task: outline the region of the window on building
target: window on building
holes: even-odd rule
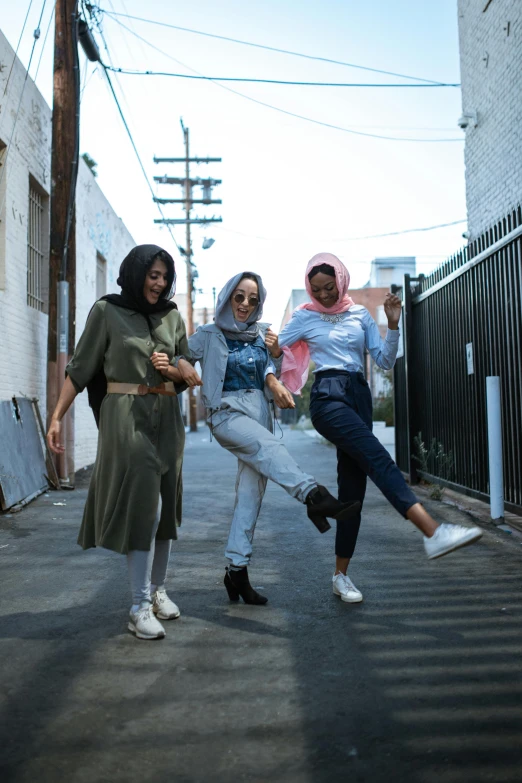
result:
[[[42,312],[47,312],[48,296],[48,261],[49,199],[47,195],[34,179],[30,176],[29,188],[27,254],[27,300],[28,305]]]
[[[96,299],[99,299],[107,293],[107,266],[105,258],[99,253],[97,253],[96,266]]]
[[[6,152],[7,148],[5,143],[0,138],[0,289],[5,289],[5,254],[6,240],[5,236],[6,194],[6,177],[5,166]]]

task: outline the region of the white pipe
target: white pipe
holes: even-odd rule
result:
[[[500,376],[491,376],[486,378],[487,412],[488,438],[489,467],[490,501],[490,511],[492,520],[496,521],[504,519],[504,487],[502,441],[501,407]]]

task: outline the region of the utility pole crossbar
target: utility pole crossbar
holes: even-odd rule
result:
[[[189,158],[188,162],[198,164],[202,163],[204,164],[222,162],[222,158],[199,158]],[[154,157],[153,159],[154,163],[185,163],[187,158],[162,158]]]
[[[190,202],[192,204],[203,204],[207,205],[214,204],[222,204],[222,199],[191,199]],[[154,202],[162,204],[175,203],[186,203],[186,199],[175,199],[161,198],[155,197]]]
[[[211,188],[222,183],[222,180],[208,179],[199,178],[195,179],[189,179],[189,183],[192,187],[199,186],[206,188]],[[186,178],[180,178],[170,177],[166,176],[154,176],[154,181],[160,184],[166,184],[185,185],[186,181]]]
[[[211,218],[187,218],[173,219],[169,218],[163,219],[155,219],[154,223],[158,224],[171,225],[181,225],[202,224],[222,222],[222,217],[217,218],[213,217]]]

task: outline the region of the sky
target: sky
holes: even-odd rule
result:
[[[153,157],[183,157],[184,151],[180,117],[190,130],[191,155],[221,157],[222,163],[194,166],[192,176],[210,176],[224,181],[212,193],[224,204],[194,209],[194,216],[223,216],[222,224],[192,227],[194,261],[198,270],[196,306],[212,305],[212,288],[219,290],[232,275],[249,269],[261,274],[268,292],[264,318],[278,327],[292,288],[303,288],[305,263],[318,251],[335,252],[348,267],[353,289],[369,280],[370,262],[374,257],[412,255],[418,258],[418,272],[427,273],[464,244],[465,223],[430,231],[367,239],[357,238],[465,220],[464,133],[456,126],[461,107],[460,88],[408,87],[349,88],[243,83],[224,84],[254,101],[212,82],[168,77],[110,74],[150,182],[155,175],[183,176],[182,165],[154,164]],[[416,0],[374,0],[369,4],[353,0],[229,0],[182,3],[171,0],[101,0],[97,17],[107,48],[96,25],[93,30],[105,63],[126,69],[278,80],[392,84],[419,84],[411,80],[289,55],[203,36],[112,14],[124,14],[250,42],[430,80],[452,83],[460,82],[456,0],[421,3]],[[178,292],[187,291],[184,264],[166,228],[152,222],[160,217],[121,121],[101,67],[88,62],[81,51],[81,150],[96,160],[99,185],[138,243],[155,242],[174,254],[178,271]],[[50,105],[52,101],[53,33],[51,16],[54,2],[47,0],[30,73]],[[30,0],[4,7],[0,27],[16,49]],[[33,0],[18,55],[26,67],[44,0]],[[258,104],[254,100],[352,131],[348,132],[309,122]],[[180,198],[180,186],[152,185],[159,196]],[[183,217],[180,206],[164,206],[166,216]],[[185,227],[173,228],[177,243],[184,246]],[[216,240],[211,249],[201,249],[204,237]],[[393,141],[359,134],[393,137]]]

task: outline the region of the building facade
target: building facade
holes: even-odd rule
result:
[[[39,399],[41,410],[45,417],[47,363],[50,181],[51,173],[51,110],[31,79],[25,81],[26,71],[4,36],[0,33],[0,68],[0,396],[0,401],[23,395]],[[89,167],[80,159],[76,198],[76,337],[81,336],[89,310],[100,295],[119,290],[116,284],[120,262],[136,243],[105,197]],[[94,462],[97,443],[97,430],[85,394],[81,394],[75,402],[75,466],[77,470]]]
[[[462,118],[459,122],[465,129],[466,197],[470,240],[474,239],[518,205],[522,199],[522,2],[516,0],[458,0],[458,13],[462,94]]]

